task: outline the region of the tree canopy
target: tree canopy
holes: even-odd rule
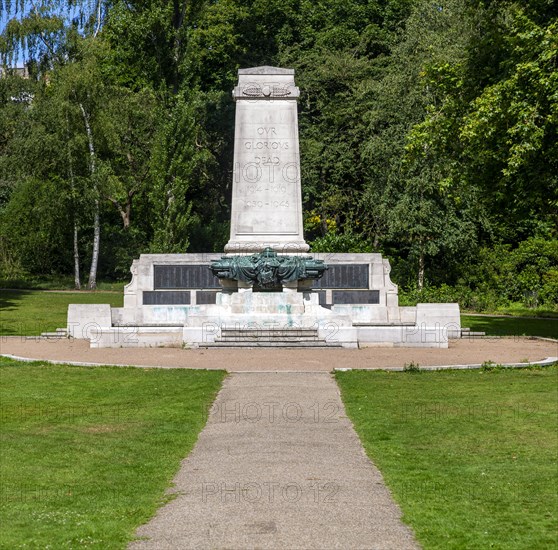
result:
[[[221,251],[228,237],[235,105],[230,98],[238,68],[262,65],[293,67],[300,90],[299,117],[305,235],[315,251],[380,251],[392,259],[395,279],[406,285],[481,285],[470,273],[506,250],[532,250],[532,243],[554,243],[558,237],[558,9],[552,0],[345,0],[140,0],[122,1],[2,0],[0,106],[0,278],[89,270],[89,283],[99,277],[125,279],[131,260],[141,252]],[[553,260],[538,271],[544,302],[558,301]],[[9,68],[24,57],[29,78]]]

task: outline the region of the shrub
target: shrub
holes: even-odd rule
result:
[[[454,286],[444,284],[437,286],[426,286],[421,291],[414,285],[400,290],[400,304],[405,305],[413,305],[420,302],[458,302],[465,309],[475,311],[493,311],[500,307],[508,307],[515,303],[531,309],[543,306],[554,310],[558,303],[558,240],[546,240],[538,238],[531,238],[522,242],[514,249],[509,245],[497,245],[492,248],[484,248],[479,251],[477,263],[463,266],[462,280]]]

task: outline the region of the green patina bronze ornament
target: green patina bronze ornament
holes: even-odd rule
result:
[[[309,256],[279,256],[272,248],[266,248],[262,253],[246,256],[224,256],[219,260],[213,261],[210,267],[213,274],[220,279],[227,279],[241,281],[265,289],[277,288],[286,283],[302,280],[320,279],[328,267],[322,260],[316,260]]]

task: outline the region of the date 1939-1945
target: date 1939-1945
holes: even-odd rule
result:
[[[289,208],[289,201],[265,201],[253,200],[251,201],[244,201],[244,205],[249,208],[262,208],[266,207],[279,208]]]

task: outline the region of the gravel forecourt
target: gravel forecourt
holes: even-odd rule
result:
[[[412,362],[421,366],[436,366],[478,364],[489,361],[496,363],[511,363],[540,361],[549,357],[558,357],[558,341],[519,337],[469,339],[452,340],[448,349],[375,347],[358,349],[326,348],[303,349],[273,348],[182,349],[176,348],[115,348],[91,349],[88,341],[67,339],[49,341],[22,337],[0,337],[0,353],[41,360],[46,359],[55,361],[100,363],[111,365],[131,365],[176,368],[225,369],[231,372],[254,371],[296,371],[300,372],[329,371],[338,368],[369,369],[374,368],[400,368]]]

